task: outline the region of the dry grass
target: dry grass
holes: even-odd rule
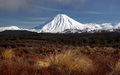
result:
[[[50,65],[50,63],[45,61],[37,61],[36,66],[39,66],[44,68],[45,67],[49,67]]]
[[[13,51],[10,49],[8,49],[2,52],[2,57],[5,59],[10,59],[15,56]]]
[[[9,49],[0,47],[0,75],[59,75],[57,74],[62,75],[120,75],[119,64],[118,60],[120,59],[120,55],[118,54],[120,51],[120,49],[118,49],[110,47],[102,47],[82,46],[78,46],[64,45],[51,43],[46,43],[35,41],[35,43],[33,42],[27,41],[27,43],[23,43],[23,42],[18,43],[18,46],[16,42],[16,47],[18,47],[19,48],[15,48]],[[111,62],[113,66],[111,66],[110,67]],[[19,46],[20,44],[20,48]],[[110,68],[112,67],[112,69]]]
[[[81,54],[82,55],[77,55],[77,52],[73,51],[66,51],[68,52],[58,54],[54,56],[55,55],[45,58],[47,59],[45,59],[41,61],[37,61],[39,62],[38,66],[43,67],[54,67],[62,71],[67,71],[69,73],[75,72],[80,74],[81,73],[88,74],[93,72],[94,71],[93,64],[92,60],[90,59],[86,56]]]
[[[116,65],[115,70],[116,72],[120,72],[120,59],[119,61]]]
[[[114,75],[120,75],[120,60],[116,63],[115,67],[113,66],[111,67],[113,71],[109,74]]]
[[[6,59],[0,62],[0,75],[35,75],[36,72],[34,66],[32,66],[26,61],[21,58],[17,58],[13,59]]]

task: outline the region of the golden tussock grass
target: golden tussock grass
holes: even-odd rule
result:
[[[10,49],[8,51],[8,49],[2,52],[2,57],[5,59],[10,59],[15,56],[14,51]]]
[[[37,62],[39,62],[38,66],[43,67],[53,67],[57,68],[62,71],[68,71],[70,74],[72,72],[83,73],[87,74],[92,72],[93,70],[94,72],[93,63],[91,59],[90,59],[86,56],[81,54],[79,55],[78,56],[76,51],[66,51],[65,53],[61,53],[56,55],[50,56],[43,60],[39,61]]]
[[[49,62],[43,61],[37,61],[36,65],[42,67],[47,67],[51,64]]]
[[[113,71],[111,73],[111,75],[120,75],[120,59],[116,64],[114,68],[112,65],[112,69]]]

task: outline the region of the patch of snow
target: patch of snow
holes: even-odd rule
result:
[[[10,26],[8,27],[0,27],[0,31],[11,30],[20,30],[22,29],[16,26]]]

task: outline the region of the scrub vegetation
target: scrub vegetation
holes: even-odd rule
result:
[[[43,33],[39,34],[35,33],[21,32],[17,31],[13,33],[13,31],[10,32],[12,33],[5,31],[7,32],[0,33],[0,75],[120,75],[120,33],[94,33],[88,34],[47,34]]]

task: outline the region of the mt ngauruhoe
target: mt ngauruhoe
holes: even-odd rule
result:
[[[81,29],[81,30],[85,28],[85,25],[82,24],[74,20],[66,15],[62,14],[58,14],[51,22],[42,27],[41,31],[44,32],[61,32],[67,29]]]
[[[58,14],[52,21],[43,26],[40,30],[40,32],[41,32],[45,33],[43,32],[47,33],[45,32],[49,33],[53,33],[62,32],[66,33],[68,31],[74,33],[74,32],[78,32],[79,30],[80,34],[82,32],[89,32],[95,30],[93,31],[104,30],[111,30],[112,29],[113,31],[114,27],[114,26],[113,27],[111,23],[95,24],[97,23],[89,23],[83,24],[76,21],[68,16],[64,14]],[[118,23],[115,27],[118,28],[119,28],[119,24]],[[36,29],[38,29],[37,27]]]
[[[103,28],[99,25],[94,23],[84,24],[78,22],[64,14],[58,14],[52,21],[45,25],[41,28],[41,32],[46,32],[51,33],[62,32],[69,29],[76,30],[89,30],[87,31],[99,29]]]
[[[119,31],[120,33],[120,23],[114,25],[110,23],[97,24],[95,23],[89,23],[83,24],[76,21],[68,16],[64,14],[58,14],[51,22],[44,24],[46,25],[40,26],[42,25],[32,28],[34,29],[29,29],[19,28],[15,26],[7,27],[0,27],[0,31],[11,30],[24,30],[36,32],[41,33],[41,32],[44,33],[69,33],[67,32],[72,33],[79,32],[77,33],[88,32],[100,32],[104,30],[105,31]]]

